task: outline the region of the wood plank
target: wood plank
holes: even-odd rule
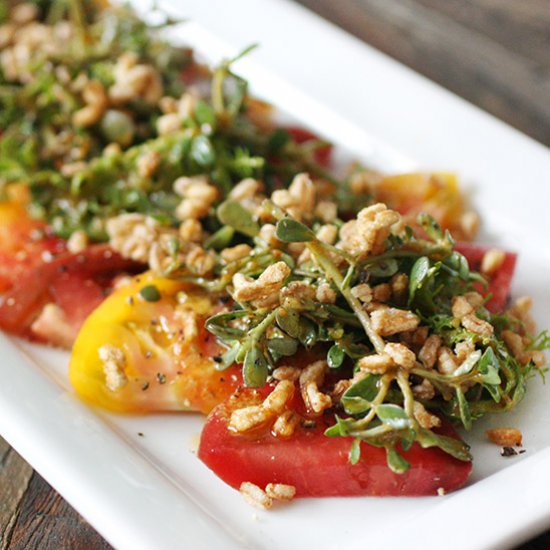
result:
[[[550,145],[550,0],[299,0],[300,2],[364,40],[540,140]],[[0,503],[0,549],[106,549],[111,548],[69,505],[4,442],[0,438],[0,485],[2,492]],[[550,531],[522,546],[521,550],[540,550],[550,548]]]
[[[451,15],[415,0],[347,0],[343,2],[333,2],[329,0],[298,0],[302,4],[347,30],[358,37],[483,108],[544,143],[550,144],[550,78],[535,61],[517,52],[511,41],[505,46],[485,34],[454,20]]]
[[[508,49],[512,50],[537,63],[542,73],[549,70],[549,60],[548,50],[550,46],[550,2],[546,0],[432,0],[415,0],[420,4],[447,15],[456,21],[469,28],[483,34],[499,43]]]
[[[32,469],[9,445],[4,439],[0,437],[0,486],[1,490],[0,509],[0,549],[3,550],[8,547],[18,515],[19,507],[29,484],[32,474]]]
[[[33,549],[48,550],[111,550],[111,546],[57,493],[35,472],[30,481],[28,490],[25,494],[20,506],[20,510],[13,528],[8,548],[12,550],[29,550]]]

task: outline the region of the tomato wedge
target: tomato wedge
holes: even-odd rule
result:
[[[239,398],[229,400],[215,408],[209,416],[202,432],[198,456],[220,478],[234,488],[238,488],[242,482],[251,482],[263,488],[269,483],[280,483],[292,485],[296,488],[296,497],[362,496],[417,496],[438,494],[438,490],[448,492],[461,487],[466,481],[471,471],[471,463],[458,460],[437,448],[423,449],[415,443],[407,452],[400,450],[400,454],[411,464],[410,469],[403,474],[395,474],[387,467],[385,450],[362,443],[360,461],[354,465],[349,462],[348,455],[352,440],[346,437],[326,437],[323,432],[333,423],[332,414],[316,419],[314,425],[302,423],[293,436],[287,439],[281,439],[273,436],[268,429],[249,435],[236,435],[227,428],[232,409],[242,406],[243,400],[248,404],[261,396],[257,391],[255,398],[250,396],[250,390],[244,390]],[[440,433],[456,436],[454,430],[447,425]]]
[[[239,367],[235,366],[223,372],[217,371],[215,359],[221,351],[214,336],[206,331],[203,321],[216,310],[216,304],[208,294],[179,281],[147,273],[135,278],[128,284],[119,288],[100,305],[86,320],[74,345],[69,371],[70,381],[80,397],[93,404],[119,412],[140,412],[193,410],[208,413],[213,407],[233,393],[242,380]],[[104,364],[98,351],[105,345],[113,346],[124,354],[125,360],[124,370],[125,382],[118,387],[109,387]],[[158,294],[152,302],[144,299],[141,293],[145,287],[154,288]]]
[[[46,253],[57,254],[65,251],[65,241],[56,237],[48,235],[45,224],[29,218],[23,204],[12,202],[2,202],[0,206],[0,292],[4,292],[29,271],[42,263],[42,255]]]
[[[101,302],[110,290],[113,277],[126,270],[134,272],[142,267],[137,264],[124,259],[105,246],[95,245],[78,254],[67,252],[66,241],[53,235],[44,223],[30,218],[26,212],[24,196],[22,200],[0,203],[0,294],[0,328],[11,333],[63,347],[70,347],[84,320]]]
[[[14,334],[48,342],[65,347],[70,346],[84,320],[101,302],[109,291],[113,277],[123,272],[139,269],[139,265],[123,258],[104,245],[92,245],[79,254],[63,252],[49,261],[42,260],[36,265],[21,273],[19,277],[3,295],[0,304],[0,329]],[[63,321],[67,326],[58,340],[54,326],[50,333],[47,326],[37,331],[33,330],[33,325],[47,304],[53,304],[59,307],[63,313]],[[52,323],[47,320],[46,325]]]
[[[481,294],[486,295],[490,294],[492,296],[485,305],[492,313],[502,312],[505,308],[509,299],[514,272],[518,254],[506,251],[504,260],[502,264],[489,278],[489,286],[485,289],[483,285],[477,284],[477,289]],[[471,270],[479,271],[484,255],[491,247],[476,244],[460,242],[455,245],[455,249],[466,257]]]
[[[301,144],[311,141],[316,141],[322,139],[318,136],[310,131],[300,127],[286,127],[284,128],[296,143]],[[329,168],[331,166],[332,158],[332,146],[328,144],[319,147],[314,150],[313,157],[317,163],[325,168]]]
[[[458,180],[455,174],[446,172],[432,173],[415,172],[383,177],[376,185],[373,190],[376,201],[387,203],[390,207],[407,216],[410,222],[421,212],[429,214],[435,218],[442,227],[454,233],[460,225],[460,218],[464,211],[464,201],[459,186]]]

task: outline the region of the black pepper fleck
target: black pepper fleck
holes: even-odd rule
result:
[[[518,453],[513,447],[509,447],[505,446],[506,447],[502,447],[500,455],[504,457],[516,456]]]
[[[301,422],[301,426],[306,429],[312,429],[316,428],[317,424],[317,422],[313,420],[304,420]]]
[[[159,383],[160,384],[164,384],[166,381],[166,377],[165,375],[161,373],[157,373],[157,379]]]
[[[142,386],[142,391],[144,391],[148,389],[149,387],[149,382],[145,382]]]

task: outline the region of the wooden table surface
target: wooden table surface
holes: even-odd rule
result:
[[[374,46],[545,144],[550,146],[550,0],[296,0],[302,4]],[[0,438],[0,550],[64,550],[90,550],[111,548],[91,526]],[[522,546],[521,550],[545,550],[550,548],[550,530]]]

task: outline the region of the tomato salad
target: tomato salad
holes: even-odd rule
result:
[[[158,29],[149,27],[126,7],[105,7],[94,1],[1,3],[0,102],[0,327],[7,332],[72,350],[69,377],[77,393],[87,402],[118,412],[199,411],[208,415],[200,442],[199,459],[253,503],[269,508],[274,499],[347,495],[436,495],[462,487],[472,469],[469,448],[457,432],[486,414],[508,411],[520,402],[533,370],[543,371],[547,334],[536,335],[528,297],[509,303],[516,254],[472,244],[479,220],[467,207],[452,173],[419,173],[388,176],[354,163],[341,177],[332,165],[332,145],[303,128],[278,126],[272,107],[248,95],[248,84],[232,68],[250,49],[211,70],[197,62],[192,50],[167,44]]]

